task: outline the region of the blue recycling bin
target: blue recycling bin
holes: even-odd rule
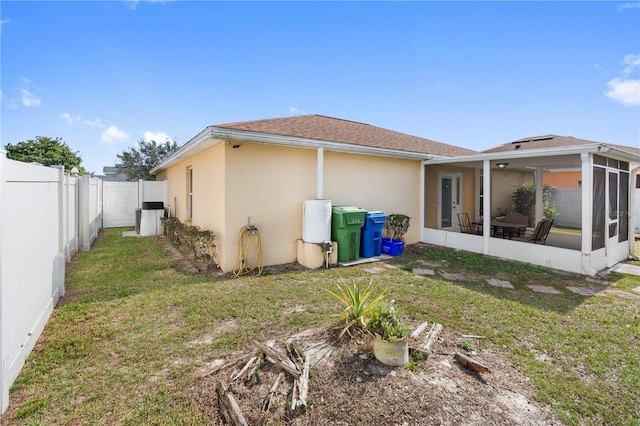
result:
[[[386,216],[382,211],[370,211],[365,216],[365,223],[361,229],[361,233],[360,256],[366,258],[381,255],[382,249],[382,234]]]

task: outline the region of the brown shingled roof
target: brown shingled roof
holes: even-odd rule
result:
[[[580,145],[605,145],[636,155],[640,155],[640,148],[626,146],[580,139],[568,136],[548,135],[525,138],[510,142],[481,152],[488,153],[506,152],[518,150],[541,149]]]
[[[214,127],[286,136],[357,145],[361,146],[445,156],[468,155],[478,153],[474,151],[419,137],[393,131],[362,123],[319,115],[302,115],[297,116],[214,125]]]

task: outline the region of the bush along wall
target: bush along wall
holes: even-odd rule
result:
[[[212,231],[203,229],[197,226],[185,224],[181,222],[176,218],[172,217],[163,218],[164,228],[164,234],[174,246],[183,246],[189,248],[195,259],[199,259],[203,260],[210,266],[218,266],[216,260],[216,254],[215,235]]]

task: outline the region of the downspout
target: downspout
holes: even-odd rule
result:
[[[585,273],[592,276],[596,275],[597,271],[591,267],[591,263],[592,241],[591,237],[592,233],[593,187],[593,174],[592,155],[587,153],[581,153],[582,171],[582,186],[581,199],[582,217],[581,242],[582,268]]]
[[[635,222],[634,215],[630,214],[632,210],[628,209],[628,225],[629,256],[635,260],[640,260],[640,253],[636,253],[635,246]],[[631,170],[629,177],[630,181],[628,187],[630,189],[629,194],[629,205],[632,209],[636,204],[636,192],[638,192],[635,187],[634,181],[637,179],[637,175],[640,170],[640,166],[638,166]]]
[[[535,201],[535,220],[536,224],[544,218],[544,190],[543,169],[541,166],[537,166],[535,173],[535,184],[536,188]]]
[[[322,201],[323,197],[323,164],[324,154],[323,147],[318,147],[317,150],[317,199]]]

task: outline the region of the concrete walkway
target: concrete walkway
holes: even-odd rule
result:
[[[627,263],[618,263],[608,270],[610,272],[614,272],[631,275],[640,276],[640,266],[635,265]]]

